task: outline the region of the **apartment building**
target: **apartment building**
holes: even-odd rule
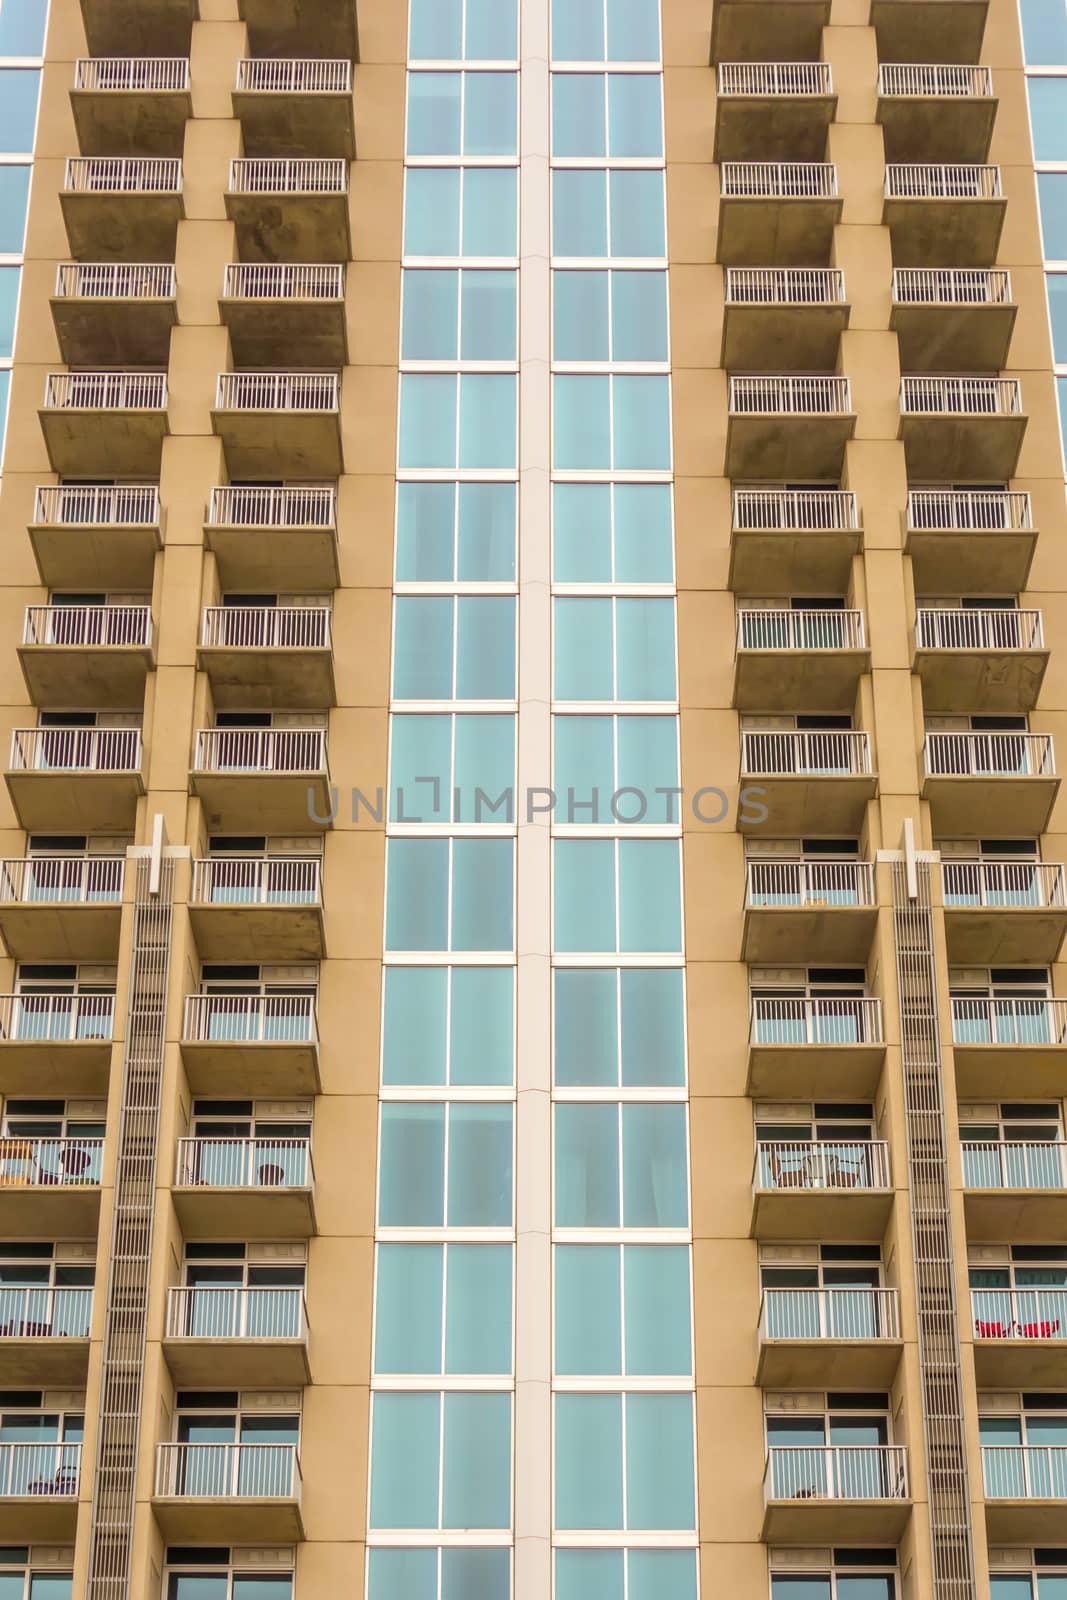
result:
[[[1067,885],[1056,745],[1067,741],[1067,513],[1057,387],[1067,390],[1067,8],[1055,0],[0,0],[0,317],[0,411],[9,386],[0,501],[0,810],[0,1598],[57,1600],[1055,1600],[1067,1587]]]

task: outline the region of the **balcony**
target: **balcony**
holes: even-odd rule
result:
[[[881,1002],[877,997],[858,996],[845,998],[820,999],[756,997],[751,1004],[747,1093],[756,1098],[786,1099],[793,1097],[816,1099],[873,1100],[886,1054]],[[850,961],[869,945],[865,943],[848,951]]]
[[[936,609],[920,607],[916,615],[913,669],[922,679],[924,706],[928,712],[1015,713],[1030,711],[1036,703],[1048,662],[1040,611],[1019,609]]]
[[[899,437],[903,440],[908,476],[919,479],[1009,478],[1015,474],[1028,419],[1023,412],[1020,386],[1017,380],[992,377],[903,377],[901,381]]]
[[[988,0],[871,0],[869,19],[875,29],[880,60],[894,62],[978,62],[985,26]]]
[[[829,264],[835,224],[840,220],[842,200],[838,192],[837,169],[832,163],[724,162],[720,168],[720,205],[717,260],[725,265],[801,266]]]
[[[349,164],[341,159],[242,158],[231,162],[229,188],[225,198],[226,214],[235,224],[239,257],[242,261],[323,263],[346,261],[352,256],[348,209]]]
[[[307,1312],[302,1288],[248,1288],[172,1287],[168,1290],[164,1339],[164,1356],[176,1384],[202,1388],[229,1385],[237,1389],[303,1387],[310,1381]]]
[[[863,546],[857,499],[852,491],[760,489],[738,489],[733,492],[730,586],[737,594],[765,594],[769,582],[783,593],[821,595],[847,592],[851,578],[853,559]]]
[[[928,732],[925,740],[923,797],[930,802],[933,831],[937,837],[1034,837],[1046,831],[1059,786],[1052,739],[1049,735],[1018,732]]]
[[[1067,1290],[1043,1287],[1023,1290],[995,1289],[971,1291],[971,1313],[973,1322],[975,1371],[978,1384],[1013,1389],[1062,1389],[1067,1375]]]
[[[850,309],[846,301],[844,275],[839,268],[735,268],[726,268],[723,337],[721,363],[730,370],[754,371],[784,365],[803,370],[832,369],[837,361],[841,332],[848,326]]]
[[[93,1293],[92,1287],[32,1288],[6,1287],[0,1290],[0,1358],[3,1362],[6,1381],[19,1388],[86,1387],[88,1372]]]
[[[167,264],[132,265],[128,264],[60,264],[51,310],[63,360],[70,366],[166,366],[169,357],[170,333],[177,320],[175,269]]]
[[[22,961],[114,963],[118,957],[125,861],[123,854],[110,855],[41,856],[0,860],[0,930],[9,956]]]
[[[229,473],[234,477],[336,478],[343,470],[339,406],[339,378],[335,372],[230,372],[219,374],[215,408],[212,413],[213,430],[222,441]]]
[[[158,1444],[153,1509],[164,1540],[259,1543],[302,1540],[304,1533],[301,1506],[301,1475],[297,1447],[293,1444]]]
[[[753,859],[747,863],[743,961],[764,966],[852,964],[868,951],[878,918],[873,863],[860,861]],[[842,1007],[851,1027],[856,1014],[852,1007],[868,1002],[832,1002]]]
[[[790,60],[814,60],[820,56],[822,30],[830,21],[830,0],[720,0],[713,10],[711,60],[713,64],[725,61]]]
[[[133,833],[138,800],[144,793],[142,735],[137,728],[33,728],[13,729],[10,762],[5,780],[20,826],[30,833]]]
[[[178,1219],[186,1238],[259,1240],[306,1239],[315,1233],[314,1178],[309,1139],[260,1137],[253,1139],[212,1139],[180,1138],[173,1198]]]
[[[82,1445],[78,1443],[5,1443],[0,1446],[0,1536],[14,1544],[15,1539],[72,1543],[76,1533]]]
[[[887,164],[885,176],[883,222],[889,226],[894,264],[913,267],[988,266],[995,262],[1006,208],[999,166],[975,164]]]
[[[830,1389],[834,1385],[861,1390],[890,1388],[902,1353],[898,1291],[894,1289],[868,1288],[794,1289],[776,1288],[764,1290],[761,1300],[757,1384],[765,1387]]]
[[[319,1092],[317,1009],[313,994],[271,995],[205,993],[186,996],[181,1049],[190,1088],[194,1094],[231,1094],[242,1097],[276,1097],[308,1096]],[[193,928],[218,928],[211,920],[211,913],[198,905],[193,908]],[[213,863],[198,862],[196,877],[200,882],[202,868]],[[274,946],[268,946],[257,952],[266,958]],[[230,957],[240,959],[240,945]],[[256,908],[245,914],[255,918]]]
[[[220,582],[225,589],[248,592],[268,592],[307,589],[321,591],[336,589],[339,582],[336,521],[336,490],[331,487],[308,486],[296,488],[214,487],[204,531],[205,544],[215,555]]]
[[[155,668],[155,642],[151,609],[149,605],[27,606],[19,658],[31,700],[41,709],[123,708],[143,703],[147,674]]]
[[[942,859],[942,881],[947,946],[950,963],[965,966],[997,966],[1046,965],[1056,960],[1067,931],[1067,890],[1063,865],[1021,860],[975,861]]]
[[[309,823],[319,827],[332,811],[326,735],[322,728],[212,728],[198,731],[190,788],[200,799],[209,822],[216,829],[233,832],[282,833],[307,832]]]
[[[247,27],[250,48],[257,57],[302,57],[309,54],[325,58],[343,58],[348,61],[358,60],[357,9],[356,0],[319,0],[311,4],[279,4],[277,0],[238,0],[238,12]]]
[[[911,1511],[906,1452],[903,1446],[873,1445],[865,1446],[773,1446],[768,1449],[764,1483],[765,1506],[763,1537],[781,1542],[810,1544],[837,1541],[895,1544],[903,1532]]]
[[[92,262],[174,262],[178,221],[184,216],[182,162],[175,158],[84,157],[68,159],[60,199],[71,253],[75,258]]]
[[[336,698],[333,667],[332,612],[328,606],[299,607],[209,607],[204,610],[197,665],[209,675],[215,706],[263,709],[334,705]]]
[[[897,332],[901,366],[908,371],[992,371],[1006,367],[1017,307],[1013,301],[1010,273],[1002,269],[976,268],[916,269],[894,269],[890,326]]]
[[[131,156],[182,157],[186,123],[192,113],[188,54],[169,58],[154,55],[81,58],[75,62],[74,85],[70,96],[80,152],[85,156]]]
[[[883,125],[886,160],[894,162],[927,161],[987,161],[997,108],[991,70],[987,66],[911,64],[883,64],[879,67],[877,120]]]
[[[1013,594],[1026,589],[1036,538],[1028,492],[989,490],[918,490],[909,492],[905,520],[905,548],[911,557],[916,591],[923,593],[947,592]]]
[[[228,856],[214,855],[194,862],[190,913],[200,958],[207,961],[296,963],[317,961],[325,955],[321,858]],[[312,1009],[311,1036],[315,1033]]]
[[[236,85],[232,97],[234,116],[241,122],[244,150],[251,156],[354,159],[356,154],[352,93],[352,59],[245,58],[238,62]]]
[[[992,999],[980,996],[958,996],[951,999],[952,1037],[957,1091],[960,1097],[999,1100],[1007,1090],[1020,1097],[1054,1099],[1062,1096],[1064,1067],[1067,1061],[1067,1002],[1055,999]]]
[[[849,379],[835,376],[789,376],[755,377],[730,377],[725,473],[731,478],[812,479],[839,477],[843,468],[846,444],[855,431],[856,417],[852,409]]]
[[[288,265],[265,263],[239,264],[227,265],[220,314],[229,329],[233,359],[244,367],[268,367],[280,362],[295,368],[317,367],[340,368],[348,363],[344,270],[340,264]]]
[[[992,1242],[1009,1242],[1022,1239],[1060,1243],[1067,1228],[1067,1144],[1054,1142],[990,1141],[975,1142],[963,1140],[961,1144],[965,1217],[969,1238]]]
[[[761,1141],[757,1146],[753,1178],[753,1205],[751,1233],[756,1239],[831,1240],[877,1243],[883,1239],[892,1205],[888,1144],[880,1141],[843,1143]]]
[[[754,780],[748,787],[763,791],[756,796],[768,809],[775,833],[788,837],[818,833],[846,837],[858,836],[864,824],[867,804],[877,795],[877,778],[872,769],[869,740],[866,732],[832,730],[804,732],[745,731],[742,735],[741,778]]]
[[[126,586],[151,591],[156,553],[161,547],[162,517],[157,486],[104,486],[39,486],[29,535],[43,584],[50,588],[97,591]]]
[[[190,51],[192,24],[199,14],[197,0],[81,0],[81,10],[89,51],[95,56],[126,54],[140,56],[156,54],[187,57]]]
[[[741,710],[793,710],[850,711],[855,703],[860,677],[870,669],[870,653],[866,643],[863,612],[856,610],[796,609],[775,608],[738,610],[733,704]]]
[[[108,1090],[111,1062],[115,998],[113,994],[0,994],[0,1093],[7,1095],[105,1098]]]
[[[717,71],[718,94],[714,160],[721,162],[760,159],[821,160],[825,153],[828,129],[836,112],[837,98],[833,88],[830,64],[826,61],[722,62]]]
[[[169,432],[167,413],[168,397],[167,375],[163,372],[102,372],[55,372],[47,374],[44,404],[38,416],[52,468],[59,475],[78,477],[159,477],[163,440]]]
[[[1048,1544],[1061,1537],[1067,1513],[1067,1446],[982,1445],[982,1459],[987,1533],[991,1541],[1034,1544]]]
[[[29,1138],[18,1136],[0,1136],[0,1228],[5,1239],[96,1239],[99,1219],[103,1158],[103,1140],[99,1138]]]

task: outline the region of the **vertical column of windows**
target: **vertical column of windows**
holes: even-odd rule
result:
[[[0,455],[2,459],[22,261],[47,12],[47,0],[0,0]]]
[[[1067,456],[1067,6],[1063,0],[1020,0],[1023,42],[1033,150],[1036,171],[1054,361],[1062,432]]]

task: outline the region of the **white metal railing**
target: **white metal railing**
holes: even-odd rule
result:
[[[816,1141],[775,1141],[757,1142],[753,1181],[755,1190],[885,1190],[890,1187],[888,1143],[880,1140],[840,1142]]]
[[[331,487],[271,488],[218,486],[212,489],[207,521],[213,527],[335,528],[336,523],[336,490]]]
[[[346,194],[349,186],[349,163],[343,159],[327,158],[306,159],[286,158],[240,158],[232,161],[230,168],[229,192],[233,194],[321,194],[325,193]]]
[[[46,606],[27,606],[24,623],[23,644],[27,646],[124,647],[150,648],[153,634],[151,608],[147,605]]]
[[[157,1445],[155,1495],[161,1498],[245,1498],[295,1500],[300,1498],[301,1476],[296,1444],[178,1444]]]
[[[1029,531],[1033,528],[1030,495],[1024,491],[990,490],[913,490],[908,493],[907,510],[908,528],[925,531],[977,531],[982,530]]]
[[[330,413],[338,410],[339,380],[336,373],[314,372],[230,372],[219,374],[215,407],[220,411],[263,411],[301,413]]]
[[[1018,380],[993,377],[928,377],[906,376],[901,378],[900,407],[902,414],[941,415],[1022,415],[1021,389]]]
[[[735,490],[733,496],[733,522],[736,529],[776,531],[781,530],[858,531],[860,525],[857,501],[854,492],[845,490],[790,490],[753,488]]]
[[[139,57],[78,58],[75,63],[74,91],[98,92],[107,91],[144,93],[186,91],[190,88],[189,62],[187,58]]]
[[[781,775],[846,776],[869,775],[872,770],[869,738],[865,731],[845,730],[795,732],[745,731],[742,736],[741,772],[746,775]]]
[[[916,615],[916,644],[919,649],[946,650],[1038,650],[1044,647],[1042,613],[1037,610],[1009,608],[1000,609],[920,608]]]
[[[982,1445],[982,1458],[985,1496],[990,1499],[1067,1499],[1067,1446]]]
[[[109,1041],[113,1035],[115,997],[113,993],[19,993],[0,995],[0,1043]]]
[[[316,996],[309,993],[282,995],[200,993],[185,996],[182,1039],[187,1043],[318,1043]],[[258,901],[243,898],[228,901],[238,904],[285,903],[299,904],[316,903],[305,900],[280,902],[269,899]],[[194,903],[223,903],[216,884],[207,887],[215,891],[215,899],[200,901],[194,892]]]
[[[927,732],[924,745],[925,771],[928,776],[1004,776],[1055,777],[1055,762],[1053,742],[1050,735],[1021,732],[938,732]]]
[[[284,1339],[306,1341],[308,1326],[304,1291],[297,1287],[240,1288],[239,1287],[171,1287],[168,1291],[166,1318],[166,1337],[172,1339]]]
[[[944,903],[946,907],[1046,908],[1067,906],[1067,889],[1063,864],[1032,861],[959,861],[943,859],[941,864]]]
[[[111,299],[174,299],[176,292],[176,275],[174,266],[167,264],[85,263],[62,263],[57,269],[56,298]]]
[[[755,1046],[834,1045],[881,1045],[884,1041],[881,1000],[877,997],[858,995],[850,997],[808,999],[799,997],[754,997],[751,1004],[750,1027],[750,1045]]]
[[[320,858],[280,857],[257,857],[214,855],[195,860],[193,869],[192,902],[196,904],[318,906],[322,903],[321,862]],[[309,997],[270,997],[246,996],[226,997],[227,1006],[236,999],[243,1006],[284,998],[286,1006],[299,999],[303,1005]]]
[[[995,268],[950,268],[896,268],[893,273],[892,296],[894,303],[904,305],[1010,305],[1012,300],[1011,274],[1006,270]]]
[[[883,64],[879,66],[878,89],[879,96],[987,98],[993,95],[992,73],[990,67],[952,64]]]
[[[981,996],[953,996],[951,1000],[953,1045],[1038,1046],[1067,1044],[1067,1002],[1043,997],[1034,999],[992,998]]]
[[[327,650],[332,648],[332,610],[329,606],[283,607],[207,607],[203,613],[200,645],[205,649],[272,649]]]
[[[772,1446],[768,1448],[764,1484],[766,1500],[905,1500],[909,1498],[906,1452],[904,1446],[882,1445],[858,1446]]]
[[[901,1338],[898,1291],[891,1288],[850,1287],[846,1288],[772,1288],[763,1290],[758,1333],[762,1339],[808,1340],[812,1339],[895,1340]]]
[[[132,728],[43,728],[13,729],[10,764],[14,771],[136,772],[141,769],[143,752],[141,730]]]
[[[838,195],[837,169],[834,163],[723,162],[720,167],[721,196],[725,198],[809,199],[836,199]]]
[[[1067,1145],[1062,1141],[977,1141],[961,1139],[961,1155],[965,1188],[1020,1190],[1067,1189]]]
[[[719,98],[735,96],[830,96],[833,92],[831,68],[827,61],[806,62],[755,62],[721,63],[717,66]]]
[[[66,1137],[36,1138],[10,1134],[0,1137],[0,1188],[69,1186],[76,1187],[100,1186],[102,1179],[103,1138]]]
[[[851,414],[850,382],[846,376],[732,376],[729,381],[729,412],[734,415],[817,415],[838,416]]]
[[[853,651],[866,648],[864,617],[860,610],[753,608],[739,610],[737,614],[736,645],[738,652],[753,650],[806,651],[811,650]]]
[[[749,861],[747,865],[745,905],[750,908],[872,906],[876,904],[873,863],[864,861],[816,861],[769,859]]]
[[[67,192],[80,194],[129,192],[134,193],[179,195],[182,191],[182,162],[179,158],[113,157],[76,157],[67,159],[63,186]]]
[[[102,371],[98,372],[55,372],[47,374],[44,404],[45,409],[89,410],[107,412],[121,410],[165,410],[169,401],[166,372]]]
[[[0,904],[27,904],[37,903],[94,904],[121,903],[125,863],[124,856],[47,855],[0,860]]]
[[[728,267],[725,274],[725,304],[730,305],[814,305],[843,304],[845,300],[845,283],[843,270],[838,268],[801,267],[753,268],[747,267]]]
[[[89,527],[100,526],[158,526],[160,521],[159,489],[154,485],[118,486],[64,486],[38,486],[34,514],[34,524],[49,526],[72,525]]]
[[[309,1138],[274,1137],[264,1134],[254,1138],[181,1138],[178,1143],[175,1185],[181,1187],[278,1188],[309,1188],[313,1186],[313,1171]]]
[[[344,267],[339,264],[230,263],[225,268],[223,298],[276,301],[309,300],[344,300]]]
[[[90,1331],[93,1291],[91,1287],[11,1287],[0,1288],[0,1339],[37,1339],[68,1338],[87,1339]]]
[[[960,199],[986,200],[1002,198],[1001,170],[999,166],[986,164],[894,164],[886,165],[885,194],[887,198]]]
[[[1067,1289],[1051,1287],[1037,1287],[1029,1289],[971,1289],[971,1304],[975,1336],[980,1339],[1067,1339]]]
[[[236,88],[237,92],[258,93],[350,93],[352,86],[351,62],[340,59],[243,58],[238,62]]]
[[[326,731],[315,728],[266,729],[261,728],[215,728],[198,730],[193,769],[202,773],[245,772],[265,774],[278,773],[321,773],[327,771]]]
[[[78,1493],[81,1462],[81,1443],[52,1442],[48,1443],[0,1443],[0,1498],[42,1497],[75,1499]]]

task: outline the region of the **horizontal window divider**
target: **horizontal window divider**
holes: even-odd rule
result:
[[[456,824],[428,819],[424,822],[398,823],[387,823],[386,834],[388,838],[480,838],[489,839],[514,838],[517,833],[517,822],[494,825],[483,823]]]
[[[461,468],[446,467],[442,468],[397,468],[396,473],[396,482],[446,482],[465,483],[496,482],[517,483],[517,468]]]
[[[551,367],[552,375],[662,375],[669,376],[672,370],[670,361],[644,363],[622,362],[562,362],[553,360]]]
[[[554,951],[551,956],[551,964],[554,969],[565,968],[663,968],[685,970],[686,960],[682,952],[657,953],[581,952]]]
[[[695,1381],[693,1377],[669,1377],[655,1376],[641,1377],[600,1375],[591,1377],[566,1377],[554,1376],[552,1380],[553,1393],[578,1394],[624,1394],[634,1393],[695,1394]]]
[[[552,1234],[553,1242],[568,1244],[599,1244],[692,1245],[692,1235],[688,1229],[668,1228],[657,1229],[643,1228],[565,1228],[553,1225]]]
[[[666,700],[643,702],[611,701],[587,702],[553,699],[550,704],[552,715],[651,715],[678,716],[680,711],[679,702]]]
[[[438,155],[408,154],[404,157],[405,167],[497,167],[518,169],[519,164],[518,155],[494,156],[482,156],[462,155],[458,154]]]
[[[404,1086],[384,1085],[379,1088],[379,1098],[382,1103],[388,1102],[403,1103],[411,1102],[460,1103],[507,1103],[515,1101],[517,1092],[514,1086],[458,1086],[437,1084]]]
[[[651,471],[637,471],[601,469],[579,471],[567,469],[552,469],[550,473],[550,482],[557,483],[597,484],[604,483],[639,484],[643,483],[656,484],[664,483],[672,484],[674,480],[673,470]]]
[[[553,1531],[552,1540],[554,1548],[563,1549],[633,1549],[699,1549],[698,1533],[685,1531],[674,1532],[654,1531],[597,1530],[590,1532],[576,1532],[572,1530]],[[368,1543],[373,1542],[368,1534]]]
[[[375,1228],[375,1238],[378,1243],[491,1243],[514,1244],[517,1230],[510,1228],[488,1227],[484,1228],[464,1227],[392,1227],[380,1225]]]
[[[443,966],[491,966],[514,967],[516,960],[514,951],[500,952],[386,951],[383,957],[384,967]],[[680,965],[680,961],[674,961],[674,965]]]
[[[550,260],[550,265],[553,270],[614,270],[662,272],[668,269],[669,261],[667,257],[647,257],[601,256],[573,258],[553,255]]]
[[[404,255],[401,259],[402,268],[416,270],[464,268],[468,270],[517,270],[520,264],[518,256],[477,256],[461,254],[452,256],[424,255]]]
[[[552,585],[552,595],[558,597],[591,597],[676,598],[677,590],[675,583],[554,583]]]
[[[447,700],[428,700],[408,701],[393,699],[390,703],[390,712],[397,714],[445,714],[462,712],[480,714],[513,714],[517,712],[517,701]]]
[[[690,1091],[686,1085],[663,1087],[604,1086],[590,1087],[552,1087],[551,1101],[562,1104],[579,1103],[629,1103],[638,1104],[661,1103],[688,1103]]]
[[[421,374],[438,375],[458,374],[463,375],[518,375],[518,357],[511,361],[493,362],[483,360],[475,361],[445,361],[401,360],[399,369],[401,374],[417,375]]]
[[[510,1529],[481,1531],[461,1530],[404,1529],[400,1530],[368,1530],[364,1536],[367,1547],[428,1547],[465,1548],[469,1547],[488,1548],[511,1548],[514,1539]]]
[[[681,839],[683,831],[680,823],[652,824],[643,822],[619,823],[613,820],[609,823],[602,822],[574,823],[552,823],[551,828],[552,837],[560,839],[626,839],[630,838],[661,839]],[[583,797],[580,791],[575,791],[575,808],[581,803]],[[564,790],[562,798],[565,804],[567,794]]]
[[[383,1392],[514,1393],[515,1381],[512,1375],[478,1375],[468,1376],[421,1374],[374,1374],[371,1380],[371,1392]]]
[[[665,161],[662,156],[650,157],[580,156],[564,157],[553,155],[550,159],[550,167],[554,170],[596,169],[601,170],[656,170],[665,171]]]

